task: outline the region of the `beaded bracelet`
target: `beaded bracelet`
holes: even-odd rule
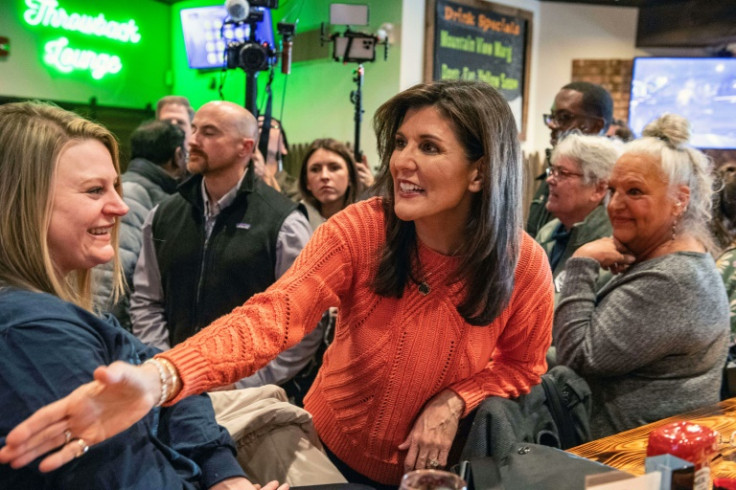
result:
[[[155,366],[159,372],[161,387],[161,393],[159,401],[155,405],[155,407],[160,407],[167,401],[168,397],[168,380],[166,376],[166,369],[162,363],[156,359],[152,358],[145,361],[144,365],[149,363]]]
[[[173,397],[175,391],[177,387],[177,372],[175,368],[170,361],[164,358],[157,358],[158,361],[165,366],[167,371],[169,374],[170,390],[169,394]]]

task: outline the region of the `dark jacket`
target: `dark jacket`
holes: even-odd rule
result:
[[[177,181],[157,165],[143,158],[136,158],[131,161],[126,172],[122,176],[123,199],[129,207],[128,213],[121,218],[119,245],[119,254],[127,285],[126,293],[116,304],[112,305],[112,262],[95,267],[95,283],[94,300],[96,311],[113,313],[124,328],[131,331],[131,322],[129,314],[130,293],[133,283],[132,279],[136,264],[142,245],[141,229],[146,217],[153,208],[176,191]]]
[[[543,174],[535,179],[541,181],[531,201],[526,225],[525,229],[532,237],[536,236],[544,225],[554,218],[552,214],[546,209],[546,205],[549,195],[549,188],[546,182],[546,175]]]
[[[542,383],[531,388],[530,392],[515,399],[511,399],[495,396],[486,398],[476,410],[469,435],[462,450],[462,459],[466,459],[491,456],[500,461],[506,457],[515,443],[528,442],[565,449],[590,441],[590,418],[592,406],[591,391],[584,379],[567,366],[557,366],[542,376]]]
[[[157,209],[152,224],[152,231],[165,301],[164,308],[172,346],[178,344],[255,294],[263,291],[275,281],[276,245],[279,231],[286,217],[297,208],[296,204],[252,176],[254,172],[246,172],[234,202],[221,211],[217,217],[210,237],[206,239],[205,222],[201,186],[203,176],[195,175],[180,186],[178,193],[162,202]]]
[[[525,229],[532,237],[536,236],[544,225],[553,219],[553,215],[546,209],[546,205],[549,195],[549,188],[546,180],[547,176],[545,171],[534,179],[540,181],[539,185],[531,201],[526,225]],[[545,149],[545,167],[549,167],[552,148]]]
[[[605,205],[601,203],[588,214],[583,221],[573,225],[567,245],[560,260],[553,271],[553,276],[556,277],[564,270],[566,262],[578,248],[587,243],[612,234],[612,227],[606,211]],[[561,224],[560,220],[555,218],[542,227],[535,239],[542,246],[549,257],[555,244],[553,236],[556,229]]]
[[[0,446],[5,445],[5,437],[11,429],[38,409],[67,395],[82,384],[92,381],[95,368],[119,360],[137,364],[155,354],[156,350],[145,346],[118,325],[114,318],[103,319],[49,294],[3,288],[0,292],[0,380]],[[235,447],[226,430],[216,424],[211,404],[207,395],[188,397],[172,407],[153,410],[130,428],[107,441],[91,446],[88,453],[50,473],[42,473],[37,469],[40,458],[24,468],[14,470],[8,465],[0,465],[0,487],[4,489],[123,489],[185,489],[206,488],[226,478],[244,475],[235,457]]]

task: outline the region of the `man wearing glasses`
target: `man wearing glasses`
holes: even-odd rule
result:
[[[611,124],[613,112],[613,103],[610,94],[601,86],[587,82],[573,82],[566,85],[558,92],[552,105],[550,114],[544,114],[543,119],[551,133],[550,143],[553,148],[568,134],[574,131],[590,135],[600,135],[605,134]],[[530,206],[526,229],[531,236],[536,236],[543,225],[552,219],[552,214],[547,210],[546,206],[549,194],[549,189],[546,182],[546,174],[542,174],[536,178],[541,181]],[[549,156],[552,150],[547,150],[547,160],[549,165]]]

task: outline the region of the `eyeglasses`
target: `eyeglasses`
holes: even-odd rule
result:
[[[543,122],[548,126],[553,124],[560,127],[564,127],[570,125],[576,118],[591,119],[604,119],[600,117],[591,115],[574,113],[567,111],[557,111],[550,114],[542,114]]]
[[[581,173],[570,172],[561,168],[557,166],[550,166],[545,169],[546,177],[554,177],[558,179],[567,179],[575,176],[579,177],[583,177],[585,174]]]

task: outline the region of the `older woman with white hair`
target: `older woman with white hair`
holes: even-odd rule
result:
[[[567,263],[567,277],[555,315],[554,334],[558,361],[575,369],[589,382],[593,393],[592,435],[601,437],[717,402],[728,341],[729,323],[728,302],[724,287],[711,256],[712,242],[708,228],[711,206],[712,181],[707,158],[700,152],[688,146],[689,123],[679,115],[664,115],[644,129],[644,137],[626,144],[610,178],[610,200],[608,210],[614,237],[597,240],[578,249]],[[619,274],[596,293],[595,282],[600,266]]]
[[[558,293],[564,278],[563,272],[566,262],[579,247],[594,240],[610,235],[612,229],[605,210],[604,202],[608,189],[608,179],[620,152],[619,146],[607,137],[590,135],[570,134],[556,146],[550,158],[551,164],[547,170],[547,181],[550,191],[546,207],[556,218],[541,228],[535,240],[542,245],[549,258]]]

